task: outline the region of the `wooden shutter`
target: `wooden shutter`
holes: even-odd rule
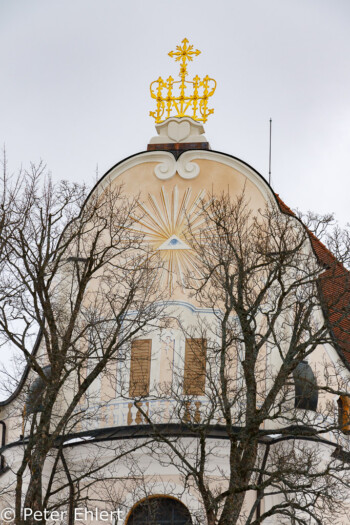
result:
[[[204,395],[205,391],[206,354],[207,343],[206,339],[186,339],[185,356],[184,379],[184,386],[183,390],[185,395]]]
[[[338,399],[339,415],[339,425],[341,429],[344,433],[350,433],[350,397],[346,396],[342,396]]]
[[[150,340],[135,340],[132,342],[131,351],[130,376],[129,395],[131,397],[149,396],[150,380],[151,348],[152,341]]]

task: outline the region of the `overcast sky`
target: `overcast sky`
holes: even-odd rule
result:
[[[11,171],[43,159],[56,179],[93,182],[97,166],[101,176],[114,164],[129,155],[146,149],[149,139],[155,134],[153,120],[148,113],[155,108],[149,94],[149,83],[160,76],[177,75],[179,66],[167,55],[185,37],[203,52],[189,66],[190,75],[210,75],[218,81],[218,88],[210,104],[216,110],[205,125],[206,135],[213,149],[231,154],[247,162],[266,177],[268,172],[269,117],[273,118],[272,159],[272,179],[274,189],[290,207],[319,212],[334,212],[343,225],[350,220],[350,0],[198,0],[0,0],[0,144],[5,144]]]

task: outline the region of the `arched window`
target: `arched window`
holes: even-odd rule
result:
[[[338,400],[338,420],[340,429],[345,433],[350,433],[350,397],[346,396],[340,396]]]
[[[47,385],[43,379],[39,376],[34,380],[29,389],[27,397],[25,406],[26,410],[26,414],[28,415],[42,411],[42,401],[44,392]],[[51,366],[49,365],[42,368],[45,375],[48,380],[51,378]]]
[[[318,395],[318,391],[316,379],[311,368],[307,362],[301,361],[293,372],[295,388],[295,408],[317,411]]]
[[[192,522],[190,514],[187,508],[178,500],[168,497],[151,497],[153,498],[148,498],[137,505],[133,510],[127,522],[127,525],[192,525]]]

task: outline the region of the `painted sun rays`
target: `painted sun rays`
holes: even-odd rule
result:
[[[198,274],[198,267],[194,253],[190,245],[190,237],[197,236],[204,221],[203,208],[208,204],[204,204],[205,190],[201,190],[193,199],[191,188],[186,188],[181,194],[176,184],[169,195],[164,186],[162,187],[158,198],[149,192],[147,202],[139,202],[139,212],[134,218],[136,222],[134,229],[144,235],[153,252],[161,257],[164,267],[161,277],[161,286],[165,284],[171,294],[177,282],[183,287],[186,274]]]

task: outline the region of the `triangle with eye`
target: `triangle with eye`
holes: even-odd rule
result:
[[[191,249],[189,245],[180,239],[175,235],[173,235],[170,237],[158,247],[158,250],[187,250]]]

